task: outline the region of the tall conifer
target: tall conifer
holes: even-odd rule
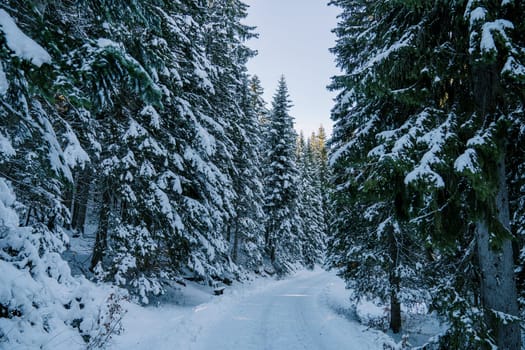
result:
[[[267,164],[264,175],[266,225],[265,242],[267,253],[278,272],[283,273],[291,269],[293,263],[301,261],[301,249],[300,242],[301,232],[300,217],[298,211],[298,174],[295,159],[296,134],[293,127],[293,119],[289,113],[291,104],[284,75],[279,81],[277,90],[273,99],[266,135],[267,150],[265,156]]]
[[[343,89],[333,115],[336,122],[332,156],[336,185],[336,200],[343,206],[350,198],[346,192],[356,183],[364,181],[357,194],[374,193],[378,200],[390,199],[397,218],[410,227],[406,242],[425,242],[427,253],[423,266],[433,267],[431,284],[437,287],[434,302],[451,322],[449,334],[441,340],[450,347],[475,348],[494,343],[503,348],[517,348],[519,341],[516,319],[517,312],[509,229],[505,161],[512,161],[505,140],[510,130],[509,119],[521,106],[520,97],[504,86],[521,86],[520,74],[523,70],[523,58],[520,49],[522,27],[514,24],[516,13],[523,11],[522,5],[506,2],[488,4],[482,1],[454,2],[396,2],[332,1],[343,7],[342,20],[337,30],[340,39],[334,50],[346,74],[335,78],[333,87]],[[336,247],[352,250],[352,246],[336,239]],[[496,276],[500,277],[501,289],[492,290]],[[481,300],[482,308],[476,308],[472,300]],[[338,219],[343,226],[351,221]],[[359,205],[366,205],[366,201],[358,200]]]

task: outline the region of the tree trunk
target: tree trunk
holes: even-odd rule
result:
[[[73,213],[71,223],[72,228],[77,230],[83,233],[87,210],[87,203],[89,198],[89,194],[91,181],[91,169],[84,169],[77,178],[77,182],[75,188],[74,200],[73,205]]]
[[[477,250],[481,275],[480,291],[481,301],[486,313],[486,321],[500,350],[517,350],[521,348],[521,339],[519,322],[506,322],[496,316],[495,312],[518,317],[517,293],[515,281],[512,242],[508,239],[504,239],[499,249],[495,249],[491,241],[490,220],[497,219],[506,230],[510,231],[510,220],[508,194],[506,183],[505,152],[505,139],[499,145],[501,151],[497,163],[496,172],[498,189],[495,200],[497,211],[497,218],[482,217],[476,224],[476,234]],[[489,122],[488,117],[497,113],[498,96],[501,91],[500,76],[501,69],[496,62],[481,64],[473,62],[472,67],[473,96],[477,112]]]
[[[396,286],[391,286],[391,290],[390,311],[390,324],[389,326],[393,333],[398,334],[401,330],[402,323],[401,320],[401,305],[398,298],[398,290],[396,290]]]
[[[506,239],[502,242],[501,249],[496,250],[491,246],[488,220],[484,218],[477,222],[476,227],[477,250],[481,275],[481,300],[486,312],[486,321],[492,332],[498,348],[504,350],[518,350],[521,346],[520,326],[518,322],[507,322],[497,317],[495,313],[502,313],[518,317],[517,293],[514,275],[514,267],[512,245],[510,240]],[[496,201],[499,221],[505,229],[510,229],[509,207],[506,180],[504,154],[497,162],[498,190]]]
[[[232,255],[233,262],[237,264],[238,262],[238,257],[239,241],[240,237],[239,236],[239,219],[237,216],[235,219],[235,227],[233,240]]]
[[[392,227],[389,237],[390,254],[391,264],[389,273],[390,293],[390,324],[389,326],[393,333],[400,333],[402,325],[401,318],[401,307],[400,302],[398,297],[400,288],[400,280],[399,275],[397,269],[399,263],[398,254],[398,248],[393,228]]]
[[[75,174],[74,178],[75,184],[74,182],[72,186],[67,186],[64,192],[63,199],[64,206],[69,209],[70,216],[69,220],[65,223],[65,228],[68,230],[72,229],[72,224],[74,209],[73,211],[75,192],[75,186],[76,180],[78,176]]]
[[[109,218],[111,207],[111,198],[107,188],[103,190],[102,197],[102,205],[100,210],[99,223],[96,235],[96,238],[92,256],[90,269],[93,270],[99,262],[101,262],[107,249],[107,240],[109,225]]]

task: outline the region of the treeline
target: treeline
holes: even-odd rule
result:
[[[67,238],[94,234],[94,245],[84,270],[86,275],[124,287],[146,304],[149,296],[162,293],[167,283],[187,276],[207,281],[241,278],[246,271],[286,273],[297,266],[311,266],[323,260],[324,238],[327,225],[327,173],[324,131],[298,141],[289,112],[289,99],[284,77],[280,82],[271,108],[267,110],[259,80],[248,75],[245,63],[255,54],[244,43],[256,35],[253,28],[242,23],[248,6],[237,0],[125,1],[90,0],[86,1],[5,1],[0,4],[0,185],[16,193],[16,203],[10,195],[2,198],[6,217],[14,218],[13,207],[19,219],[0,223],[1,262],[34,276],[34,271],[64,263],[56,256],[67,248]],[[2,317],[25,319],[43,304],[18,304],[1,294]],[[27,248],[40,257],[54,255],[48,267],[26,257]],[[42,239],[30,239],[27,246],[12,238],[23,228],[28,240],[37,231]],[[70,273],[68,268],[47,276],[61,284]],[[10,274],[3,277],[10,293],[17,293]],[[63,322],[75,328],[71,320]]]
[[[378,298],[389,305],[392,332],[402,332],[401,304],[426,303],[443,316],[449,326],[447,331],[434,339],[434,347],[444,349],[521,349],[519,300],[523,308],[524,282],[523,275],[525,198],[524,194],[525,136],[524,102],[525,98],[525,6],[521,1],[346,1],[332,0],[332,4],[342,9],[337,29],[338,42],[333,50],[343,73],[333,79],[332,88],[340,91],[333,113],[335,124],[330,162],[334,173],[334,235],[330,245],[332,265],[339,267],[358,298]]]

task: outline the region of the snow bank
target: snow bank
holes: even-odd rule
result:
[[[15,197],[9,186],[8,182],[0,177],[0,338],[7,349],[85,349],[88,342],[96,347],[105,342],[110,335],[120,329],[120,321],[123,311],[119,304],[119,300],[124,295],[120,291],[108,286],[104,287],[97,286],[82,277],[73,277],[68,265],[59,254],[63,247],[63,241],[44,227],[18,227],[18,215],[12,208],[15,204]]]

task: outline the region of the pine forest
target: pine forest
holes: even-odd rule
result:
[[[0,349],[126,349],[125,336],[133,332],[128,314],[156,318],[171,305],[192,306],[195,314],[209,306],[190,301],[215,292],[209,310],[234,310],[234,299],[255,298],[264,288],[242,294],[249,285],[293,286],[297,291],[271,292],[285,300],[308,300],[319,287],[318,303],[346,322],[340,333],[361,325],[379,349],[525,349],[525,3],[519,0],[376,0],[321,0],[340,11],[333,30],[337,43],[330,49],[340,73],[332,77],[328,89],[336,94],[331,113],[334,129],[319,128],[309,135],[295,129],[294,100],[285,75],[275,82],[273,98],[266,102],[261,79],[247,65],[258,53],[247,44],[260,34],[249,22],[250,5],[240,0],[0,0]],[[267,328],[252,349],[336,349],[336,325],[303,327],[309,338],[269,344],[270,338],[286,337],[285,325],[305,322],[305,306],[299,316],[270,312],[279,326]],[[204,329],[186,343],[176,307],[170,312],[177,341],[160,345],[159,349],[234,349],[248,349],[241,341],[193,346],[208,335]],[[370,349],[353,337],[346,349]],[[329,289],[341,281],[340,299]],[[297,290],[307,277],[318,279]],[[331,348],[315,339],[332,339]],[[197,316],[179,313],[197,324]],[[233,328],[243,316],[229,320]],[[267,311],[262,321],[271,324]],[[243,337],[233,332],[224,338]]]

